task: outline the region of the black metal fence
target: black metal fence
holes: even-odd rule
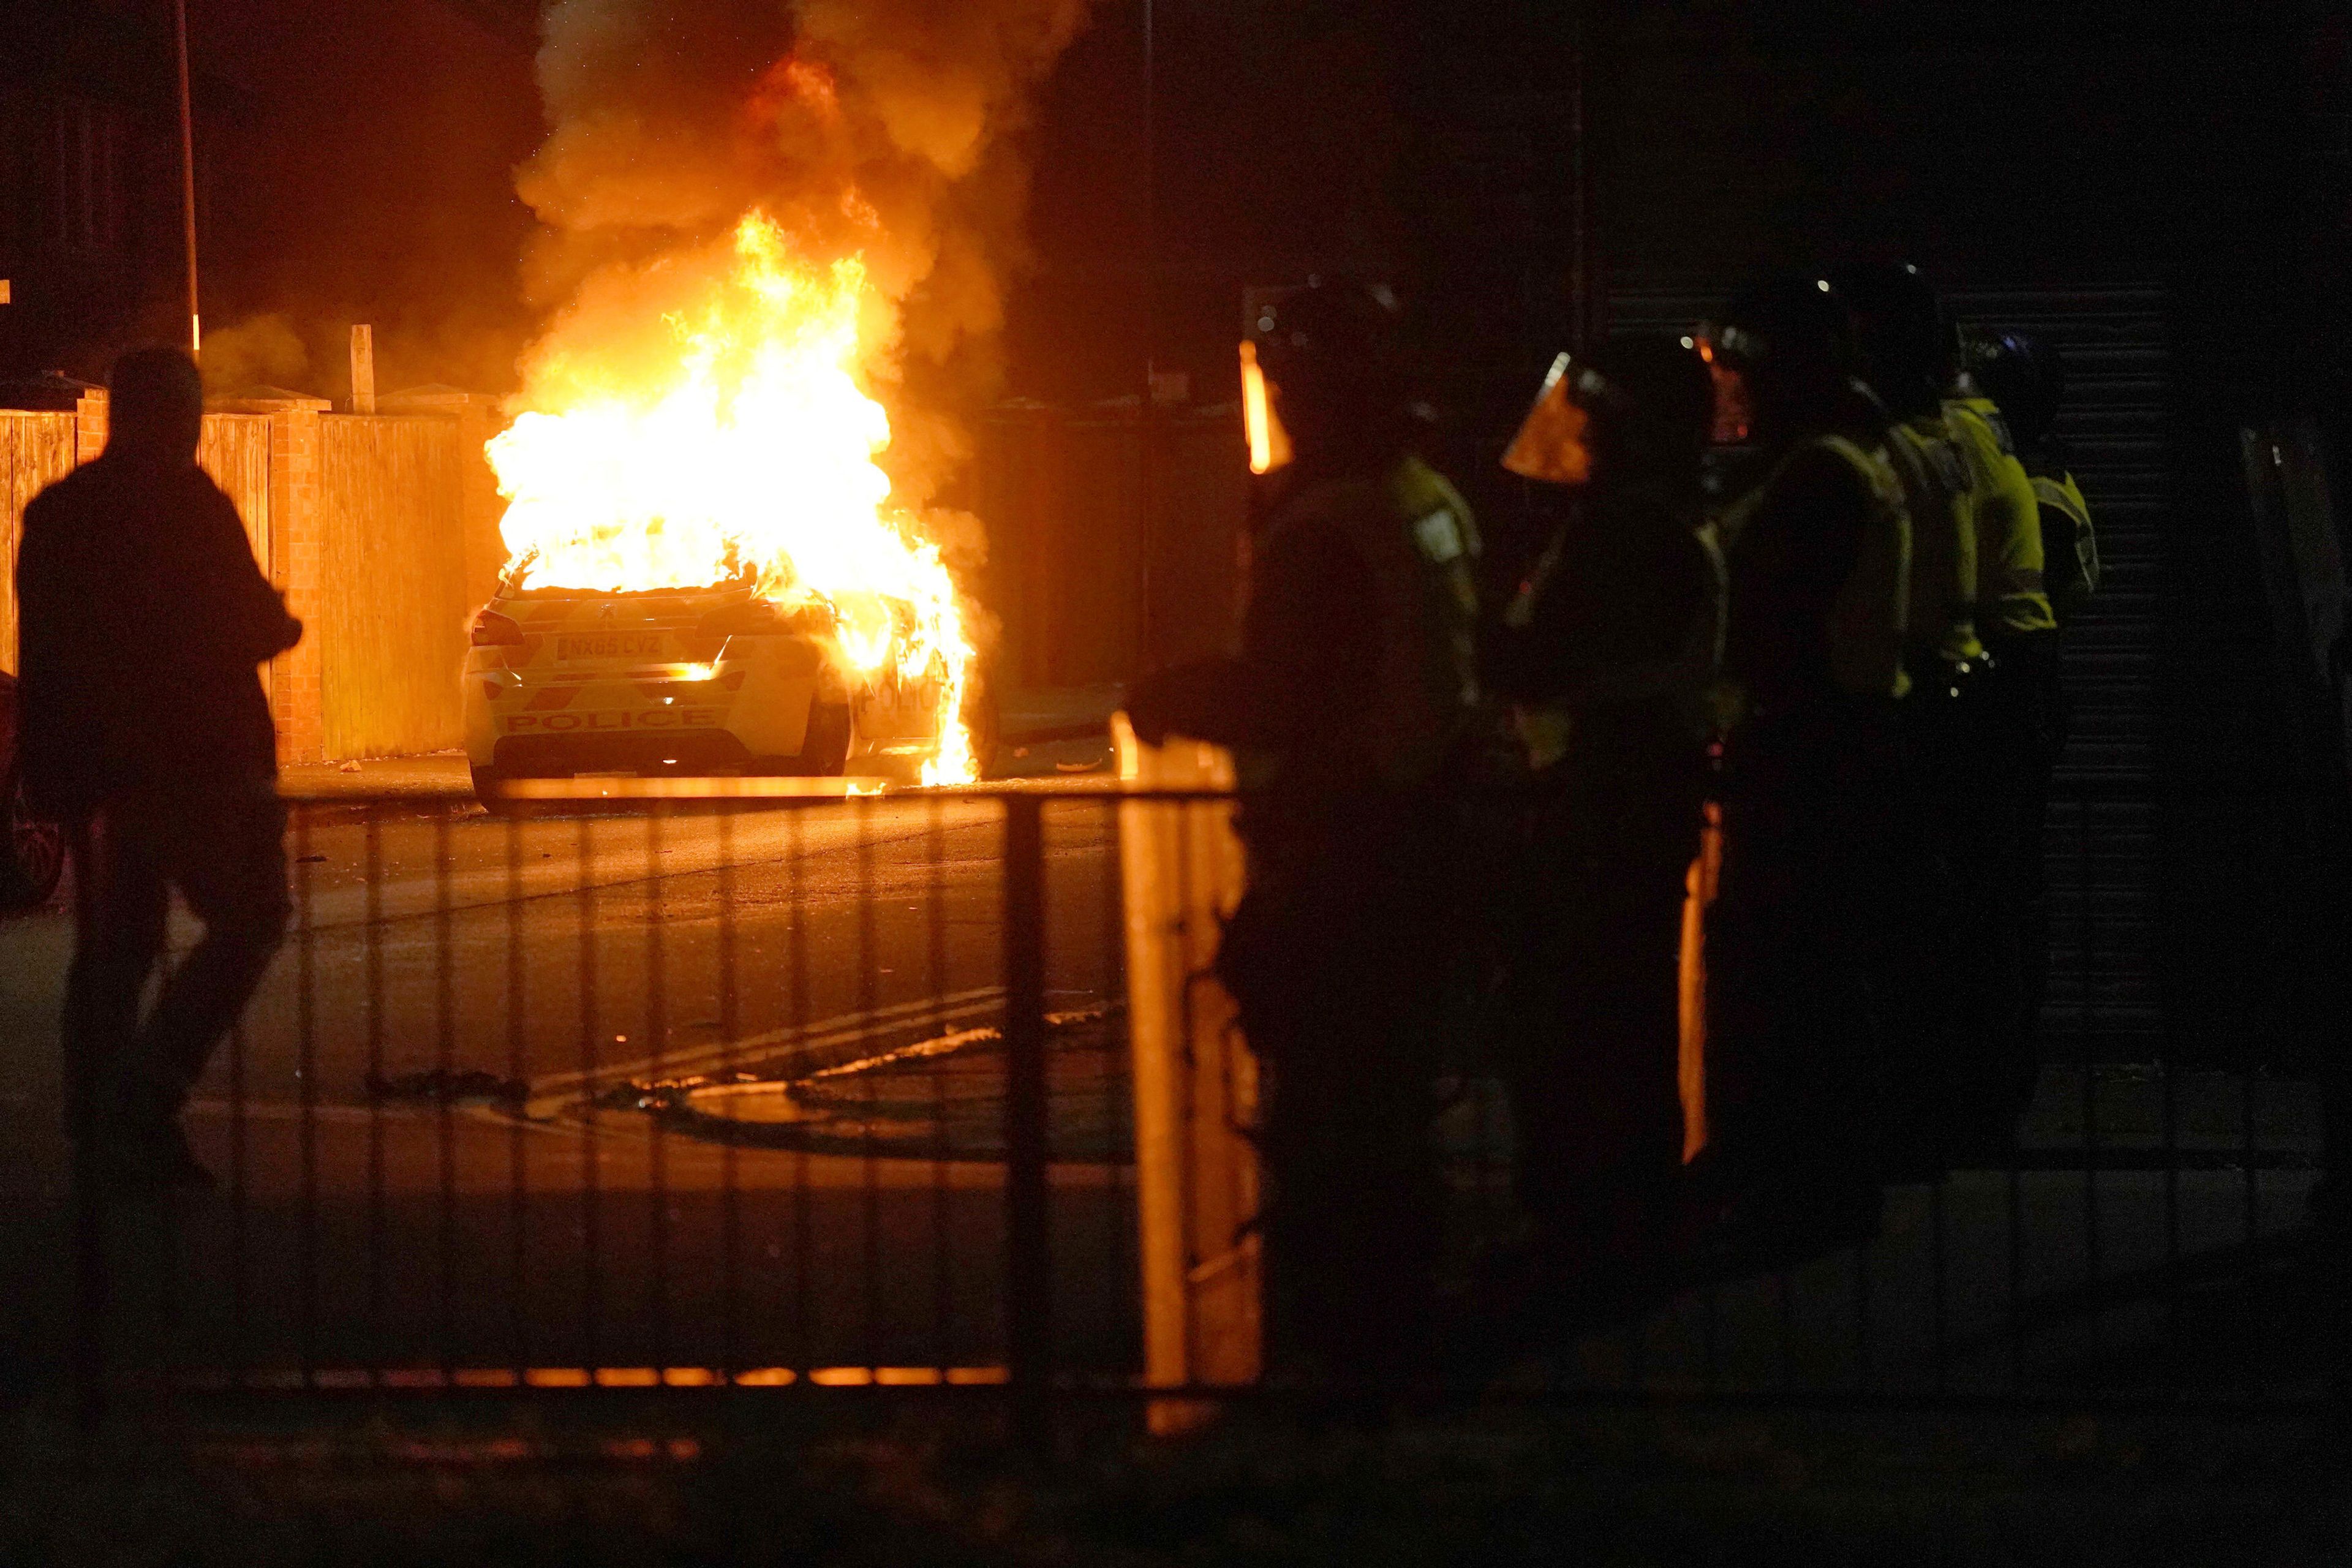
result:
[[[727,1386],[1009,1388],[1033,1425],[1057,1394],[1139,1389],[1142,1339],[1117,795],[1051,788],[806,797],[558,801],[501,818],[457,803],[381,799],[303,805],[289,835],[298,915],[284,954],[189,1110],[192,1139],[221,1180],[217,1194],[87,1203],[79,1228],[60,1170],[31,1170],[5,1223],[28,1254],[57,1259],[18,1331],[78,1349],[87,1391],[130,1383],[283,1391]],[[2175,1069],[2121,948],[2149,937],[2097,883],[2135,808],[2077,787],[2055,804],[2051,836],[2055,963],[2041,1088],[2011,1163],[1889,1191],[1876,1239],[1768,1274],[1711,1280],[1510,1387],[1518,1395],[1891,1400],[2305,1399],[2322,1391],[2323,1364],[2297,1352],[2299,1256],[2323,1143],[2316,1087],[2268,1063]],[[1441,1129],[1463,1235],[1509,1226],[1509,1116],[1498,1087],[1473,1075]]]

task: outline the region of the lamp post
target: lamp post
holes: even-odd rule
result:
[[[192,355],[201,352],[201,331],[198,299],[195,191],[193,146],[193,126],[186,0],[174,0],[178,100],[189,342]]]
[[[1153,597],[1153,559],[1157,540],[1153,440],[1155,428],[1157,287],[1154,0],[1141,0],[1142,46],[1141,71],[1142,256],[1142,333],[1145,364],[1138,421],[1138,495],[1139,499],[1137,675],[1146,673],[1155,655],[1156,630]]]

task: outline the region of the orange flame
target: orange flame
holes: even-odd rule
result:
[[[645,384],[598,385],[559,412],[526,412],[488,445],[488,456],[509,505],[501,526],[512,575],[537,584],[609,591],[694,587],[748,575],[777,601],[823,600],[836,610],[845,654],[861,672],[940,681],[939,751],[922,770],[925,784],[968,782],[977,771],[961,716],[972,656],[955,585],[937,545],[923,537],[917,519],[890,503],[890,482],[875,460],[891,441],[887,413],[859,384],[869,351],[860,339],[861,310],[873,291],[861,257],[821,264],[801,256],[780,224],[754,209],[735,226],[733,267],[694,308],[664,318],[677,343],[675,360]]]

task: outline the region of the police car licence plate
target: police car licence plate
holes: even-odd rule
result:
[[[659,659],[666,651],[667,639],[661,633],[604,633],[557,637],[557,658],[562,661],[628,658]]]

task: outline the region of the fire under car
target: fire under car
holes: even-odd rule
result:
[[[925,758],[939,750],[946,670],[938,659],[910,679],[898,654],[913,609],[884,597],[856,606],[870,642],[877,616],[895,619],[890,653],[863,668],[850,655],[839,606],[818,597],[778,604],[745,580],[700,588],[620,592],[519,585],[509,580],[475,617],[463,679],[466,746],[478,795],[495,808],[500,781],[617,773],[663,775],[838,775],[861,758]],[[968,689],[966,721],[982,718],[986,698]],[[973,722],[975,744],[986,745],[989,724]]]

